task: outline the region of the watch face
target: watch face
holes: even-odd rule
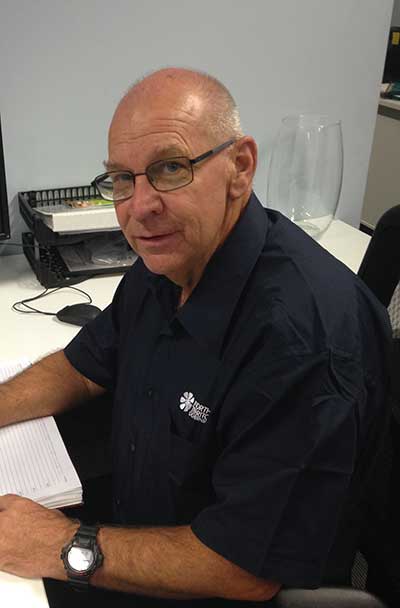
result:
[[[71,568],[78,572],[84,573],[90,569],[94,562],[94,555],[93,550],[74,546],[68,551],[68,563]]]

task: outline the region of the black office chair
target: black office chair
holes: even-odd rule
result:
[[[393,414],[391,422],[391,435],[393,439],[393,446],[389,445],[382,461],[388,468],[392,468],[391,479],[386,481],[389,485],[391,513],[385,513],[376,529],[361,547],[365,555],[358,553],[353,571],[352,583],[359,588],[341,587],[324,587],[314,590],[294,589],[282,590],[268,605],[272,608],[383,608],[400,606],[400,542],[395,548],[391,546],[393,529],[399,527],[396,520],[400,515],[400,479],[400,322],[400,204],[383,213],[376,227],[360,267],[358,274],[388,310],[392,325],[394,338],[393,363],[392,384]],[[367,587],[370,591],[360,587],[360,580],[363,587]],[[386,600],[379,599],[372,591]],[[395,580],[397,572],[399,581]]]
[[[390,423],[390,437],[392,444],[388,446],[391,461],[386,463],[391,469],[388,492],[388,502],[383,514],[383,527],[375,534],[376,546],[369,551],[368,566],[367,588],[371,589],[386,601],[391,606],[400,606],[400,528],[399,524],[400,502],[400,332],[400,205],[396,205],[384,213],[378,222],[358,273],[380,301],[387,307],[392,326],[393,338],[391,386],[392,408],[392,415]]]
[[[400,205],[396,205],[384,213],[377,224],[375,230],[361,264],[358,274],[382,303],[388,308],[400,279]]]

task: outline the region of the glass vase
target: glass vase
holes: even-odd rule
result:
[[[343,146],[341,125],[340,121],[332,121],[326,116],[314,114],[305,114],[284,118],[272,152],[268,177],[267,207],[279,210],[316,240],[326,231],[335,215],[340,196],[343,172]]]

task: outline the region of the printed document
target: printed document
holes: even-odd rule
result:
[[[53,417],[44,417],[15,424],[0,428],[0,495],[11,493],[29,498],[49,508],[55,508],[82,503],[82,487],[78,476],[66,449]],[[14,362],[8,362],[0,365],[0,382],[5,381],[31,364],[25,359]]]

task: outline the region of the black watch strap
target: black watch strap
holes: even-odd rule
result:
[[[74,536],[74,539],[80,538],[82,546],[86,546],[86,542],[88,542],[87,546],[90,547],[93,542],[97,542],[97,534],[100,526],[96,525],[95,526],[91,525],[87,525],[80,522],[80,525]]]
[[[70,574],[68,574],[68,581],[70,586],[76,591],[84,592],[88,591],[89,583],[88,579]]]
[[[76,590],[80,591],[84,591],[88,589],[90,578],[97,569],[103,562],[103,556],[97,541],[97,534],[100,526],[91,526],[80,523],[79,527],[72,539],[68,544],[64,546],[60,556],[64,564],[70,585]],[[68,559],[68,554],[72,547],[77,547],[93,551],[94,560],[92,565],[89,570],[83,573],[76,572],[69,564]]]

